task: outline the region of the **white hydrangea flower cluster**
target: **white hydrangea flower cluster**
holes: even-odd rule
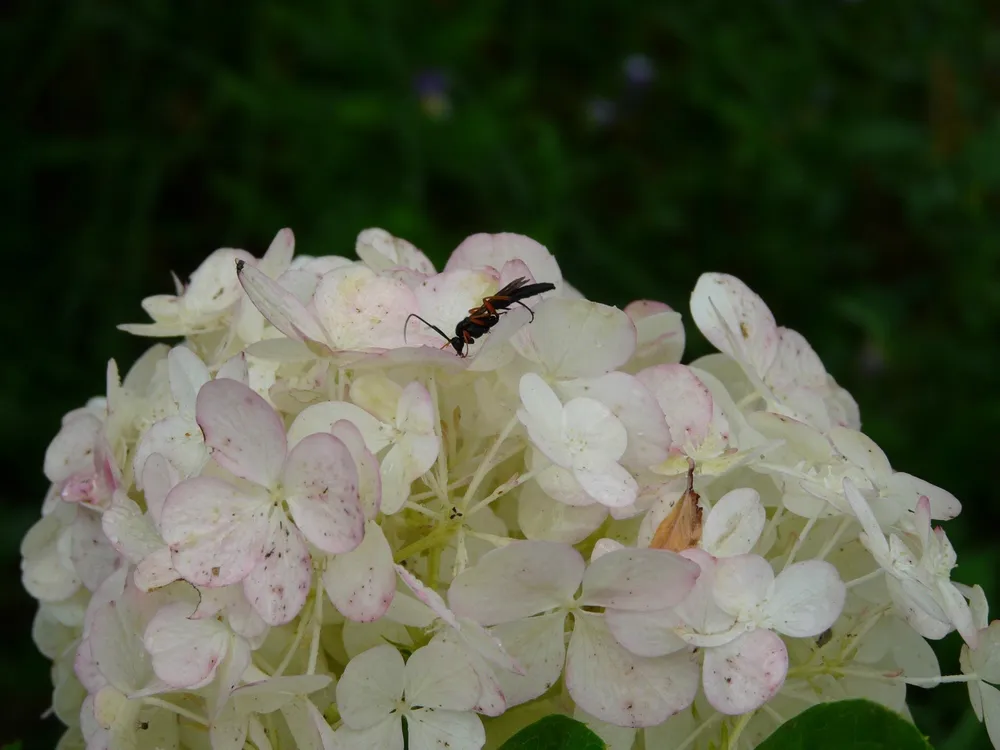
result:
[[[33,637],[53,663],[54,712],[68,726],[60,749],[366,749],[468,750],[491,746],[543,713],[561,711],[585,720],[613,747],[697,748],[754,744],[787,719],[815,703],[862,695],[905,713],[906,686],[965,680],[977,712],[1000,748],[1000,636],[980,590],[951,582],[956,554],[935,521],[957,516],[960,503],[948,492],[894,469],[860,427],[858,409],[800,334],[779,326],[762,300],[735,277],[705,273],[691,295],[692,320],[719,352],[684,366],[682,316],[661,302],[638,301],[621,310],[586,300],[566,283],[554,258],[543,246],[519,234],[475,235],[460,244],[441,273],[410,243],[373,228],[358,236],[357,259],[293,256],[293,233],[282,229],[261,260],[234,248],[215,251],[177,292],[144,300],[153,323],[122,327],[141,336],[185,337],[179,346],[153,345],[122,380],[112,360],[105,395],[66,415],[44,458],[51,489],[22,547],[24,585],[40,603]],[[956,629],[965,639],[961,675],[943,677],[929,644]],[[481,323],[464,358],[430,326],[449,330],[468,316]],[[494,295],[519,278],[553,287],[523,300]]]

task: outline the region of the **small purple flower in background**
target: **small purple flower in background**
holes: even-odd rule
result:
[[[618,108],[616,103],[608,98],[597,97],[588,101],[586,107],[587,118],[592,125],[601,128],[609,126],[616,120],[618,112]]]
[[[442,69],[430,68],[421,71],[413,77],[412,86],[420,101],[421,106],[425,114],[432,119],[442,119],[448,116],[451,110],[451,101],[449,97],[450,82],[447,75]]]
[[[637,89],[642,89],[648,87],[656,77],[656,70],[650,58],[642,54],[632,54],[626,58],[623,64],[623,73],[630,88]]]

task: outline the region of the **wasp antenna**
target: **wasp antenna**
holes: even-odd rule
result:
[[[410,314],[407,318],[404,324],[404,343],[406,340],[406,332],[409,320],[415,318],[422,322],[443,337],[446,341],[450,343],[451,339],[438,327],[430,323],[418,315],[416,314]]]

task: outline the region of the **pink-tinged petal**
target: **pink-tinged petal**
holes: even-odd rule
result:
[[[227,360],[220,367],[216,375],[216,379],[231,379],[249,385],[249,374],[247,360],[245,352],[241,352]]]
[[[632,505],[636,501],[638,494],[638,484],[632,475],[620,465],[606,456],[592,452],[574,458],[573,475],[584,491],[602,505],[611,508],[620,508]]]
[[[618,726],[629,727],[655,726],[692,703],[698,688],[698,672],[696,663],[689,654],[683,653],[652,659],[636,657],[617,644],[598,615],[577,614],[567,654],[565,680],[569,693],[580,708],[599,719]]]
[[[208,453],[201,429],[195,421],[183,416],[177,415],[168,417],[153,424],[143,435],[137,447],[133,462],[133,470],[136,476],[144,476],[146,463],[151,455],[159,454],[168,460],[176,469],[183,479],[198,474],[208,459]]]
[[[679,447],[700,445],[708,435],[713,416],[713,401],[710,390],[686,365],[659,365],[641,371],[635,376],[653,395],[663,413],[673,439]]]
[[[570,544],[576,544],[584,540],[599,527],[607,517],[608,512],[606,507],[594,502],[583,507],[574,507],[549,496],[543,492],[540,482],[530,482],[522,488],[518,497],[518,525],[528,540],[559,542]],[[552,466],[543,473],[551,471],[565,472],[572,479],[572,474],[558,467]],[[573,484],[578,487],[574,479]]]
[[[337,422],[345,420],[353,424],[359,431],[363,437],[365,445],[371,453],[379,453],[389,442],[387,428],[379,420],[363,409],[351,403],[339,401],[328,401],[309,406],[296,417],[288,431],[288,446],[292,448],[305,437],[312,434],[330,432]]]
[[[413,270],[423,274],[432,274],[436,271],[430,260],[411,243],[403,239],[395,237],[385,230],[378,228],[370,228],[361,231],[356,239],[355,252],[364,263],[377,272],[381,272],[401,267]]]
[[[624,425],[605,404],[591,398],[574,398],[563,407],[562,424],[563,439],[567,444],[585,446],[585,450],[591,450],[618,461],[627,447],[628,435]]]
[[[593,399],[605,405],[624,427],[627,434],[626,450],[621,455],[621,463],[639,469],[643,469],[666,460],[672,439],[662,411],[650,390],[635,377],[622,372],[612,372],[595,379],[579,380],[559,384],[563,395],[574,399],[581,398]],[[564,419],[568,419],[574,401],[570,401],[566,406]]]
[[[468,618],[460,618],[458,635],[465,647],[492,664],[505,671],[517,674],[524,674],[524,669],[511,655],[507,653],[499,639],[493,635],[483,626]]]
[[[605,612],[605,622],[610,632],[619,644],[633,654],[645,657],[657,657],[672,654],[687,648],[687,643],[675,634],[674,628],[681,625],[680,619],[672,610],[666,609],[651,611],[630,611],[610,609]]]
[[[837,569],[827,562],[818,560],[807,560],[789,566],[776,577],[764,605],[765,626],[792,637],[809,637],[818,635],[833,625],[842,611],[846,594],[846,589],[838,574]]]
[[[330,430],[330,434],[342,441],[347,448],[357,468],[359,498],[366,519],[373,520],[380,510],[382,492],[381,485],[380,466],[375,456],[366,446],[363,435],[354,423],[346,419],[335,422]]]
[[[161,514],[161,532],[172,553],[173,566],[187,581],[204,586],[223,586],[238,582],[247,576],[262,559],[268,526],[269,500],[248,496],[229,483],[210,477],[198,477],[181,482],[168,495]]]
[[[705,518],[702,533],[701,546],[716,557],[724,557],[745,554],[752,550],[764,528],[766,521],[766,513],[757,491],[751,488],[739,488],[729,492],[720,499]]]
[[[167,357],[169,380],[171,392],[181,414],[193,418],[195,413],[196,397],[201,387],[211,379],[207,366],[193,351],[183,346],[172,348]]]
[[[404,693],[407,703],[413,706],[456,711],[468,711],[474,706],[478,697],[478,679],[467,656],[460,648],[447,643],[434,642],[413,652],[406,664],[404,675]]]
[[[407,315],[417,309],[416,296],[404,283],[393,279],[377,276],[369,268],[354,266],[335,270],[325,275],[316,289],[313,301],[319,319],[329,334],[331,344],[337,349],[350,350],[362,350],[372,348],[396,348],[404,346],[403,331]]]
[[[190,604],[179,602],[168,605],[157,612],[148,625],[143,636],[143,643],[152,660],[152,667],[157,676],[173,688],[194,690],[206,685],[213,680],[219,664],[226,655],[232,637],[225,625],[213,619],[203,620],[188,619],[194,609]]]
[[[906,509],[914,509],[921,496],[929,499],[931,518],[938,520],[949,520],[959,515],[961,511],[961,504],[955,496],[945,490],[916,477],[904,472],[896,472],[885,481],[883,494],[897,499],[901,506]]]
[[[567,604],[577,592],[584,575],[585,563],[581,555],[572,546],[551,542],[522,541],[513,543],[489,552],[482,556],[474,567],[468,568],[455,578],[449,590],[449,602],[456,613],[486,626],[518,620]]]
[[[497,670],[495,674],[500,684],[508,708],[527,702],[542,695],[557,682],[562,672],[565,659],[565,612],[556,612],[505,623],[491,628],[492,634],[500,639],[505,649],[523,667],[524,675],[505,670]]]
[[[308,541],[323,551],[333,554],[348,552],[360,545],[364,532],[364,516],[359,502],[357,470],[346,446],[331,434],[318,433],[305,437],[289,454],[285,465],[282,481],[285,497],[293,519]]]
[[[680,361],[685,347],[685,333],[681,314],[673,311],[666,304],[645,300],[639,300],[628,305],[623,309],[633,322],[637,331],[637,344],[636,351],[628,365],[629,371],[634,372],[659,364],[672,364]]]
[[[199,392],[197,400],[197,418],[213,457],[221,466],[238,476],[268,488],[273,487],[279,476],[286,456],[286,440],[284,426],[280,417],[266,401],[247,386],[232,380],[216,380],[205,384]]]
[[[700,574],[699,566],[672,552],[656,549],[623,549],[610,552],[593,561],[584,575],[580,602],[585,605],[637,611],[659,610],[676,605],[688,595]]]
[[[154,522],[159,526],[162,508],[168,494],[180,481],[181,477],[177,469],[161,454],[152,454],[146,459],[142,473],[142,483],[140,487],[144,492],[147,509]]]
[[[485,730],[481,719],[473,713],[455,711],[437,710],[430,708],[412,709],[408,714],[408,750],[437,750],[441,748],[468,748],[469,750],[481,748],[486,742]]]
[[[72,526],[72,535],[71,558],[74,567],[84,586],[91,591],[95,591],[124,561],[105,536],[102,526],[100,514],[82,510],[77,515]]]
[[[704,273],[699,279],[692,293],[690,305],[693,319],[701,332],[716,348],[748,366],[758,376],[762,376],[768,371],[778,352],[779,334],[775,319],[763,300],[740,280],[730,275],[718,273]]]
[[[544,246],[532,239],[522,235],[510,233],[487,234],[482,233],[469,236],[453,251],[445,267],[445,272],[456,268],[501,270],[508,262],[520,260],[524,262],[536,282],[550,282],[559,286],[562,280],[562,275],[556,260]]]
[[[133,574],[133,578],[136,585],[141,591],[150,591],[167,585],[179,579],[179,575],[173,566],[169,548],[164,546],[144,558],[137,566]]]
[[[322,325],[317,319],[294,294],[252,264],[239,265],[239,280],[253,304],[274,327],[290,338],[299,341],[314,341],[326,344],[327,338]]]
[[[243,581],[244,592],[251,605],[266,623],[273,626],[285,624],[296,617],[304,605],[311,587],[313,565],[301,531],[279,510],[271,513],[267,541],[262,560]]]
[[[427,434],[434,432],[435,420],[435,413],[432,398],[427,388],[417,381],[409,383],[403,390],[397,403],[395,419],[396,427],[402,431]]]
[[[537,305],[533,322],[521,329],[512,341],[520,353],[530,360],[540,363],[551,376],[562,379],[597,377],[623,366],[634,353],[636,342],[635,326],[625,313],[616,308],[585,300],[554,298]]]
[[[727,644],[706,650],[703,671],[703,685],[706,696],[713,707],[723,714],[732,715],[745,714],[758,708],[778,693],[783,684],[788,668],[788,656],[786,647],[780,638],[769,630],[754,630]]]
[[[448,606],[440,595],[421,581],[413,574],[401,565],[396,564],[395,569],[400,578],[419,600],[432,610],[435,616],[455,629],[461,629],[455,613]]]
[[[557,395],[540,376],[534,373],[528,373],[522,376],[519,385],[519,393],[523,407],[517,411],[518,418],[525,427],[533,444],[553,462],[564,467],[570,467],[573,458],[564,443],[562,431],[562,420],[563,406]]]
[[[365,527],[364,538],[358,547],[349,553],[337,556],[329,560],[323,576],[324,588],[338,611],[349,619],[359,622],[372,622],[383,616],[391,605],[395,591],[396,574],[393,564],[392,551],[381,529],[375,521],[368,521]]]
[[[61,483],[74,474],[92,468],[94,445],[102,428],[101,422],[94,414],[82,413],[75,418],[66,422],[46,449],[44,461],[44,473],[51,483]]]
[[[774,580],[774,574],[770,563],[759,555],[746,554],[718,559],[714,572],[713,595],[717,604],[725,611],[735,616],[746,615],[754,611],[763,603],[769,592],[769,588]]]
[[[295,247],[295,239],[293,231],[289,228],[284,228],[278,231],[257,265],[260,269],[270,277],[275,278],[288,269],[292,261]]]
[[[346,726],[356,730],[367,729],[386,719],[403,694],[405,669],[403,659],[398,650],[390,645],[380,645],[366,651],[350,660],[336,688],[337,705]]]
[[[700,566],[701,573],[690,594],[675,610],[677,614],[688,627],[690,631],[703,634],[725,633],[734,625],[735,617],[722,610],[716,602],[713,591],[716,578],[718,561],[705,551],[696,548],[683,551],[680,555]],[[690,638],[685,634],[685,640],[691,642]]]
[[[481,270],[453,269],[426,279],[414,290],[418,304],[416,310],[428,322],[439,327],[449,336],[453,336],[455,325],[467,316],[469,310],[482,304],[484,298],[497,292],[497,277]],[[409,322],[407,340],[410,346],[421,345],[441,346],[443,339],[426,325],[414,319]]]

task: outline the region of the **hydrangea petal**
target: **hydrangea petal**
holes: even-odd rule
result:
[[[676,364],[672,365],[660,365],[640,371],[636,377],[653,395],[663,413],[673,439],[680,446],[699,446],[708,435],[713,415],[713,398],[708,388],[687,366]]]
[[[375,275],[373,271],[362,266],[353,266],[334,270],[323,276],[312,299],[319,319],[329,336],[330,343],[336,348],[346,350],[361,350],[373,348],[396,348],[404,346],[403,331],[407,315],[417,308],[417,301],[413,291],[400,281]]]
[[[774,579],[774,574],[770,563],[759,555],[745,554],[719,559],[715,567],[713,587],[713,595],[719,607],[730,614],[739,616],[754,611],[764,600]]]
[[[269,503],[244,494],[231,484],[211,477],[197,477],[180,483],[168,494],[162,509],[160,527],[165,541],[171,549],[174,568],[186,579],[198,585],[221,586],[241,581],[262,560],[268,524],[267,518]]]
[[[159,678],[175,689],[197,689],[209,683],[214,677],[219,664],[227,653],[231,636],[223,624],[213,619],[193,620],[189,618],[193,610],[192,606],[184,602],[175,602],[159,610],[149,623],[143,635],[143,644],[150,655],[153,669]]]
[[[649,659],[634,656],[615,642],[599,617],[591,615],[576,615],[574,629],[569,644],[565,674],[566,687],[578,706],[598,719],[623,727],[655,726],[692,703],[698,690],[698,666],[687,653]]]
[[[334,605],[345,617],[358,622],[372,622],[386,613],[392,602],[395,591],[396,573],[393,564],[392,551],[381,528],[374,520],[366,522],[363,542],[352,551],[329,560],[323,576],[324,587]]]
[[[454,750],[478,750],[485,744],[486,736],[482,721],[473,713],[422,708],[411,710],[408,714],[408,749],[413,750],[437,750],[442,747]]]
[[[586,446],[586,450],[590,450],[617,461],[625,451],[628,441],[628,434],[625,427],[606,405],[592,398],[574,398],[563,406],[562,415],[562,431],[564,440],[571,445]]]
[[[404,661],[398,650],[390,645],[381,645],[364,652],[350,660],[336,688],[337,705],[345,724],[349,727],[356,730],[372,727],[387,717],[403,694],[404,680]]]
[[[195,414],[196,398],[201,387],[212,378],[205,364],[196,354],[186,347],[179,346],[171,349],[167,357],[171,393],[182,415],[193,418]]]
[[[345,420],[354,425],[360,432],[369,451],[378,454],[389,442],[384,425],[367,411],[351,403],[340,401],[327,401],[309,406],[298,415],[289,428],[287,437],[289,448],[296,446],[302,439],[311,434],[329,432],[337,422]]]
[[[92,467],[94,445],[102,426],[100,420],[92,414],[82,414],[66,422],[46,449],[44,461],[44,473],[50,482],[57,483],[64,481],[75,473]]]
[[[519,331],[512,341],[521,354],[529,359],[540,363],[550,376],[561,379],[596,377],[617,369],[626,363],[635,351],[636,341],[636,328],[624,312],[616,308],[585,300],[552,298],[536,306],[533,322]]]
[[[478,679],[468,659],[462,650],[453,645],[439,642],[434,642],[414,651],[407,662],[404,675],[404,695],[410,705],[444,710],[467,711],[474,706],[478,697]]]
[[[584,491],[599,503],[610,508],[622,508],[634,503],[638,495],[638,484],[629,472],[609,457],[595,452],[589,452],[574,460],[573,475]]]
[[[755,374],[762,376],[769,369],[777,354],[779,345],[779,333],[774,317],[762,299],[740,280],[728,274],[706,273],[701,275],[692,293],[690,302],[692,318],[703,335],[719,350],[750,367]]]
[[[321,550],[333,554],[348,552],[360,544],[364,534],[364,516],[359,502],[357,470],[347,447],[331,434],[317,433],[304,438],[289,454],[284,468],[283,483],[285,495],[292,517],[306,539]]]
[[[486,553],[475,565],[459,574],[452,583],[448,595],[449,602],[456,613],[487,626],[517,620],[555,608],[571,601],[584,576],[585,564],[581,555],[572,546],[551,542],[522,541],[513,543]]]
[[[552,498],[543,492],[539,482],[530,482],[521,489],[518,499],[518,525],[527,539],[537,541],[549,541],[576,544],[582,541],[598,528],[607,517],[608,511],[606,507],[594,502],[584,506],[573,506]],[[565,472],[560,467],[550,466],[550,470]],[[572,480],[572,473],[566,473]],[[573,480],[573,485],[579,485]]]
[[[565,613],[559,611],[500,624],[490,629],[493,635],[499,638],[505,649],[523,668],[524,675],[505,670],[496,671],[508,708],[527,702],[542,695],[557,682],[562,672],[565,659]]]
[[[541,377],[534,373],[524,374],[519,383],[519,392],[523,408],[517,411],[518,418],[527,430],[533,444],[553,462],[564,467],[570,466],[572,461],[570,454],[563,442],[562,425],[563,406],[557,395]]]
[[[328,340],[321,324],[294,294],[253,264],[239,265],[239,280],[253,304],[268,321],[283,334],[296,341],[305,341],[310,340],[326,344]]]
[[[279,416],[265,400],[246,385],[230,380],[214,380],[204,385],[199,392],[197,400],[197,417],[215,461],[234,474],[270,489],[280,476],[287,449],[284,426]]]
[[[675,605],[684,599],[692,589],[700,573],[698,565],[672,552],[655,549],[623,549],[606,553],[591,563],[583,577],[581,599],[582,604],[617,609],[647,611],[661,609]]]
[[[745,634],[727,644],[706,650],[703,670],[703,683],[706,696],[714,708],[723,714],[738,715],[757,709],[775,695],[780,689],[788,669],[788,655],[786,647],[780,638],[769,630],[760,629]]]
[[[281,511],[277,510],[271,514],[267,538],[268,542],[263,554],[263,559],[246,577],[243,582],[244,591],[248,600],[264,621],[270,625],[282,625],[292,620],[302,610],[311,587],[312,577],[311,559],[301,532]]]
[[[653,657],[664,656],[681,650],[687,647],[687,643],[674,633],[674,628],[681,624],[679,619],[671,610],[633,611],[610,609],[605,612],[606,625],[617,642],[636,656]]]
[[[833,625],[842,611],[846,595],[846,589],[836,568],[829,563],[819,560],[807,560],[790,565],[775,578],[772,589],[768,594],[765,606],[766,626],[792,637],[808,637],[818,635]]]
[[[766,513],[757,491],[751,488],[739,488],[729,492],[717,501],[705,519],[702,534],[701,546],[716,557],[721,557],[745,554],[752,550],[764,528],[766,521]]]

